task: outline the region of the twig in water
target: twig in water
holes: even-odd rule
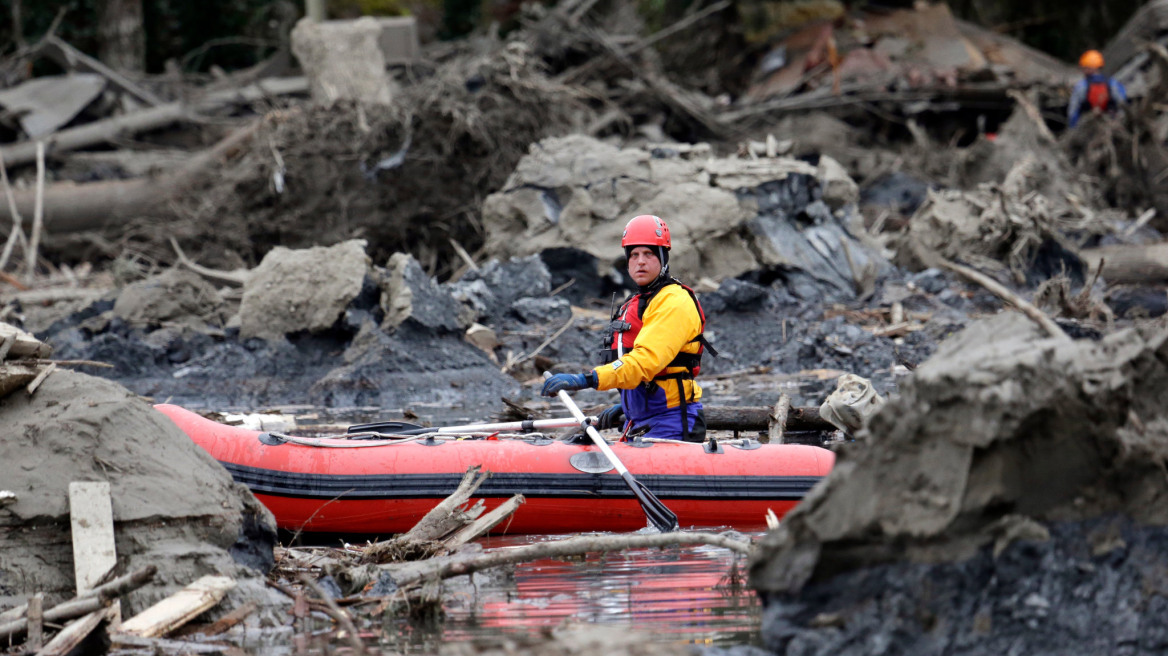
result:
[[[388,573],[399,587],[434,578],[442,579],[469,574],[494,567],[543,559],[583,555],[588,553],[699,544],[726,548],[741,554],[750,554],[751,544],[716,534],[683,531],[650,535],[622,535],[575,537],[569,539],[466,555],[432,558],[428,560],[386,565],[362,565],[349,571],[368,570],[365,574],[349,574],[355,580],[362,580],[377,572]]]
[[[366,654],[366,648],[349,616],[344,612],[328,594],[305,573],[301,573],[299,578],[302,583],[316,594],[325,605],[323,611],[336,621],[347,635],[350,644],[356,654]]]

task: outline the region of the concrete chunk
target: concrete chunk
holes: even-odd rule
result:
[[[316,103],[326,105],[345,100],[369,104],[390,104],[397,88],[386,71],[387,59],[383,46],[383,41],[394,50],[394,58],[410,51],[398,28],[389,28],[380,21],[371,17],[364,17],[356,20],[315,22],[307,19],[300,21],[292,31],[292,49],[309,79],[311,96]]]

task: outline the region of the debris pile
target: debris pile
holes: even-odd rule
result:
[[[571,248],[592,255],[602,272],[623,261],[617,245],[629,216],[646,213],[667,217],[674,246],[670,270],[685,280],[703,277],[718,281],[753,272],[782,272],[797,295],[805,298],[832,297],[849,299],[870,292],[878,276],[886,271],[888,265],[867,238],[854,210],[859,188],[833,159],[821,156],[818,167],[786,157],[715,157],[708,145],[655,144],[639,148],[619,148],[579,135],[549,139],[534,145],[501,190],[485,199],[483,217],[488,236],[486,254],[498,257],[528,255],[550,249]]]
[[[944,343],[869,423],[869,437],[844,448],[832,474],[764,540],[752,561],[751,582],[770,601],[764,628],[770,647],[781,651],[799,643],[811,653],[855,653],[843,647],[887,639],[909,651],[973,639],[980,620],[993,629],[979,644],[1010,644],[1021,636],[1034,648],[1061,645],[1074,652],[1079,641],[1117,635],[1098,627],[1148,626],[1155,608],[1144,604],[1138,581],[1163,568],[1168,555],[1165,512],[1155,500],[1168,494],[1161,467],[1168,456],[1168,420],[1159,397],[1167,378],[1168,326],[1163,320],[1090,340],[1068,341],[1045,336],[1020,314],[1006,313],[974,324]],[[1047,607],[1083,614],[1082,635],[1043,621]],[[1111,576],[1120,582],[1115,603],[1099,606],[1094,601]],[[968,596],[995,573],[1003,577],[997,594]],[[839,616],[826,632],[816,618]],[[1084,578],[1082,571],[1107,571]],[[928,606],[925,616],[910,609]]]

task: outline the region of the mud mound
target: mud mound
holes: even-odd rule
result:
[[[163,273],[129,285],[120,292],[113,306],[113,315],[133,324],[159,325],[164,324],[178,324],[201,327],[207,324],[222,326],[226,320],[226,309],[215,288],[193,272],[176,269],[172,269]]]
[[[1168,495],[1162,464],[1168,455],[1168,414],[1161,401],[1168,374],[1168,321],[1117,332],[1099,341],[1060,342],[1042,337],[1020,314],[1006,313],[973,325],[943,344],[870,424],[871,438],[843,453],[830,477],[789,516],[780,530],[768,535],[751,571],[753,583],[764,592],[797,591],[803,584],[850,568],[905,557],[915,560],[965,559],[996,538],[1008,542],[1013,531],[1040,522],[1081,520],[1115,512],[1155,526],[1168,524],[1168,509],[1156,501]]]
[[[226,574],[242,580],[240,594],[264,589],[259,576],[273,565],[274,519],[245,488],[235,485],[228,473],[161,414],[117,384],[76,372],[58,371],[48,377],[33,396],[17,392],[0,401],[0,420],[9,439],[0,440],[0,482],[18,498],[0,511],[0,595],[15,596],[41,591],[54,600],[71,597],[75,589],[69,511],[68,488],[71,481],[106,481],[110,483],[119,575],[152,564],[160,571],[153,584],[128,596],[129,612],[140,610],[205,574]]]
[[[435,274],[435,263],[460,262],[449,240],[454,237],[473,253],[482,242],[475,210],[480,199],[500,187],[529,144],[550,135],[566,133],[587,110],[573,100],[574,92],[547,79],[521,42],[495,47],[486,54],[460,54],[430,70],[416,70],[390,106],[361,106],[342,103],[272,115],[245,152],[206,187],[192,190],[180,208],[187,220],[173,234],[204,264],[233,268],[256,263],[272,244],[300,248],[358,237],[369,239],[373,261],[384,262],[393,252],[410,252]],[[166,234],[150,240],[159,257],[170,258]]]

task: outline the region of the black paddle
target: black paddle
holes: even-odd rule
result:
[[[635,479],[611,449],[605,440],[591,424],[565,390],[560,390],[557,396],[579,423],[592,440],[600,449],[621,476],[639,502],[649,521],[661,532],[668,532],[677,530],[679,526],[677,515],[670,510],[647,488]],[[551,372],[545,372],[545,379],[551,377]]]

